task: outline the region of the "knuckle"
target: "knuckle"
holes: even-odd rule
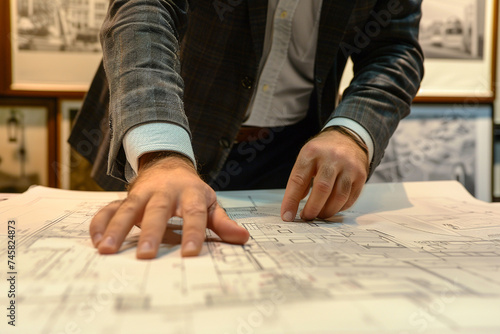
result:
[[[140,202],[140,197],[134,194],[129,194],[125,200],[123,200],[119,208],[119,210],[123,213],[127,213],[135,211]]]
[[[305,145],[301,151],[301,153],[305,163],[309,163],[309,161],[320,154],[322,149],[319,145],[314,142],[310,142]]]
[[[120,206],[119,211],[122,214],[128,214],[132,213],[136,211],[136,205],[133,203],[129,202],[125,202]]]
[[[353,175],[361,176],[366,178],[367,174],[367,166],[368,164],[367,159],[357,159],[359,158],[353,156],[349,156],[346,160],[347,165],[350,170],[351,170]]]
[[[341,192],[336,194],[335,199],[336,202],[341,204],[340,206],[344,205],[348,200],[349,198],[349,194],[347,193]]]
[[[290,176],[290,182],[300,187],[306,187],[308,184],[308,182],[304,176],[300,174],[297,173]]]
[[[170,207],[169,202],[164,200],[159,200],[157,201],[151,201],[148,206],[147,210],[149,211],[156,212],[162,212],[169,211]]]
[[[301,153],[297,159],[294,167],[298,172],[303,172],[309,169],[311,164],[312,157],[309,157],[304,154]]]
[[[328,195],[331,193],[333,186],[332,182],[328,180],[322,179],[320,180],[315,180],[314,182],[314,186],[315,190],[322,194]]]
[[[336,161],[340,160],[347,161],[345,160],[350,158],[344,156],[343,151],[335,147],[331,147],[327,149],[324,152],[325,157],[330,161]]]
[[[184,205],[182,210],[183,214],[191,216],[195,216],[204,215],[207,213],[207,208],[206,208],[201,205],[197,203],[190,203]]]
[[[321,166],[320,173],[320,177],[326,180],[332,180],[334,177],[336,173],[336,169],[334,165],[332,164],[325,164]]]
[[[141,196],[137,194],[135,193],[137,192],[129,192],[129,193],[126,198],[122,201],[122,205],[127,204],[134,204],[140,201]]]
[[[342,177],[340,180],[339,195],[348,196],[350,195],[352,185],[352,181],[350,177]]]

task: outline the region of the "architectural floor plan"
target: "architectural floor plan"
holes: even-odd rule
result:
[[[219,192],[219,201],[230,216],[250,232],[251,237],[247,245],[239,246],[222,243],[214,233],[207,231],[207,241],[199,257],[181,259],[179,250],[182,222],[178,217],[169,222],[170,234],[155,260],[136,260],[135,250],[139,229],[133,230],[118,255],[98,255],[91,243],[87,227],[94,213],[107,202],[124,197],[124,193],[80,192],[34,187],[22,195],[0,203],[0,237],[4,246],[8,240],[8,221],[16,221],[16,326],[9,325],[6,316],[0,324],[0,333],[176,333],[180,334],[213,333],[500,333],[500,205],[476,201],[457,181],[435,182],[368,184],[354,207],[328,220],[283,222],[279,214],[283,190]],[[9,281],[1,279],[0,305],[5,310],[13,298],[7,297]],[[0,271],[9,277],[7,245],[0,249]]]

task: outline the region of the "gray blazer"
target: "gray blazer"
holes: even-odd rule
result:
[[[110,2],[108,14],[101,31],[103,50],[103,62],[98,70],[80,111],[69,142],[94,165],[92,175],[104,189],[123,189],[125,158],[122,139],[127,130],[139,124],[151,122],[171,122],[183,127],[190,132],[194,151],[202,176],[214,175],[222,166],[243,121],[246,109],[251,97],[262,51],[267,11],[267,0],[232,1],[221,7],[218,2],[199,0],[186,1],[174,0],[145,0],[137,1],[115,0]],[[310,112],[316,113],[320,126],[336,116],[350,118],[361,124],[371,136],[375,145],[370,174],[380,162],[389,140],[401,119],[409,114],[411,103],[418,90],[423,74],[423,54],[418,42],[418,33],[422,0],[324,0],[320,20],[314,75],[314,91],[312,95]],[[354,79],[343,93],[341,102],[337,101],[340,79],[349,56],[354,62]]]

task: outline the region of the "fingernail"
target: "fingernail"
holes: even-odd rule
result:
[[[98,245],[101,246],[114,247],[115,241],[114,243],[114,238],[110,236],[108,236]]]
[[[101,233],[97,233],[95,234],[91,237],[93,245],[95,246],[93,247],[97,247],[102,238],[102,234]]]
[[[141,253],[150,253],[152,249],[152,244],[148,241],[142,242],[139,246],[138,252]]]
[[[196,255],[198,250],[197,247],[193,241],[190,241],[186,243],[183,248],[183,255],[187,255],[188,256],[192,255]]]
[[[284,221],[286,221],[290,222],[294,220],[294,216],[292,212],[288,211],[284,213],[283,216]]]

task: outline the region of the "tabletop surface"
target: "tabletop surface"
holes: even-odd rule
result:
[[[243,246],[222,243],[213,232],[207,230],[207,240],[199,257],[181,258],[179,250],[182,220],[176,217],[169,222],[169,236],[155,260],[136,260],[135,252],[139,229],[132,230],[119,254],[109,256],[99,255],[92,246],[88,232],[89,221],[97,210],[108,202],[126,196],[119,192],[82,192],[36,187],[21,195],[0,203],[2,245],[15,245],[15,256],[8,258],[8,246],[0,250],[3,266],[12,281],[15,295],[0,294],[0,305],[14,305],[15,329],[25,333],[58,333],[66,332],[97,333],[292,333],[499,333],[500,327],[500,205],[475,200],[458,182],[451,181],[406,183],[368,184],[354,206],[329,220],[282,222],[279,213],[283,190],[220,192],[217,198],[229,215],[250,232],[251,239]],[[15,332],[8,317],[0,323],[0,332]],[[7,268],[8,259],[14,264]]]

